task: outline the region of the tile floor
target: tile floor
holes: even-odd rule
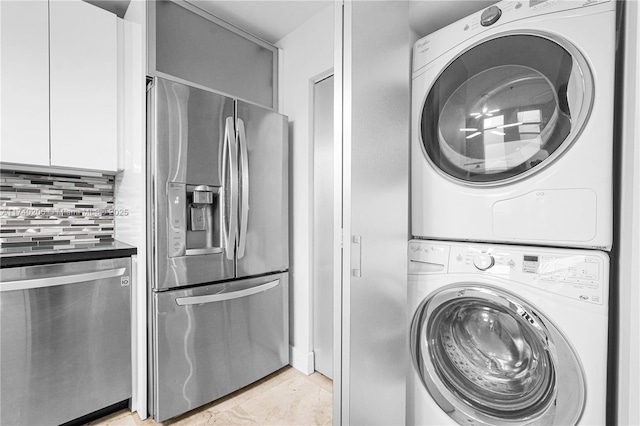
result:
[[[170,425],[289,425],[320,426],[332,424],[332,381],[319,373],[308,376],[288,366],[234,393],[178,417],[159,424],[149,418],[143,421],[134,413],[122,410],[88,424],[87,426],[137,426]]]

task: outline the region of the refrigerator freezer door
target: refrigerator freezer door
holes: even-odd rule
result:
[[[288,129],[286,117],[270,110],[246,103],[237,100],[237,120],[239,155],[239,167],[242,172],[240,183],[239,228],[238,242],[237,277],[244,277],[288,269],[288,222],[289,207],[288,198]]]
[[[149,96],[150,184],[152,219],[151,233],[155,250],[153,287],[157,290],[173,288],[180,286],[212,282],[233,278],[235,273],[233,252],[227,257],[226,248],[227,229],[235,226],[231,219],[236,219],[231,201],[231,181],[236,181],[237,167],[226,152],[235,152],[235,128],[227,128],[229,123],[233,126],[234,100],[205,90],[199,89],[157,77]],[[193,224],[190,205],[201,209],[205,206],[211,209],[211,225],[214,229],[203,231]],[[197,196],[198,188],[216,189],[213,203],[202,204]],[[202,234],[207,232],[207,242],[201,242]]]
[[[285,366],[288,362],[288,274],[273,274],[258,278],[234,281],[184,290],[154,293],[153,300],[155,314],[153,318],[153,385],[152,412],[156,421],[163,421],[221,397],[245,386]]]

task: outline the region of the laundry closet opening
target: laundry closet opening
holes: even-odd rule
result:
[[[333,378],[333,239],[334,219],[334,172],[333,101],[334,79],[333,74],[325,75],[314,80],[312,92],[313,101],[312,120],[312,142],[313,168],[312,183],[313,193],[312,224],[313,228],[312,263],[313,313],[313,337],[314,369],[328,378]]]

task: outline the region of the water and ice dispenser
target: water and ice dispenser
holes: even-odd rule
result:
[[[178,183],[168,183],[168,217],[169,237],[168,244],[169,257],[212,254],[222,252],[221,188],[207,185],[190,185]]]

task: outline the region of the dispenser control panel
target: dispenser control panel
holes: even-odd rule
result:
[[[178,183],[169,183],[167,192],[168,212],[167,224],[168,228],[168,257],[175,257],[184,256],[186,248],[186,206],[186,185]]]

